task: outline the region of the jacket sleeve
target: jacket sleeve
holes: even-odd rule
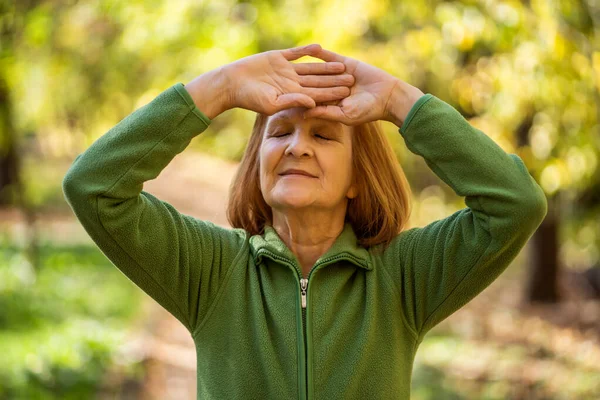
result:
[[[62,187],[65,198],[78,219],[95,243],[110,261],[133,282],[179,320],[192,334],[201,316],[205,314],[236,257],[240,255],[246,236],[243,229],[228,229],[180,213],[171,205],[142,190],[144,181],[155,179],[174,157],[185,149],[194,137],[205,130],[211,122],[197,107],[182,83],[177,83],[161,93],[149,103],[130,114],[93,143],[86,151],[78,155],[63,179]]]
[[[406,321],[419,343],[430,329],[462,307],[487,287],[505,270],[540,225],[547,212],[547,202],[544,192],[529,173],[521,158],[514,154],[507,154],[488,136],[468,123],[456,109],[431,94],[425,94],[416,102],[399,130],[409,150],[423,157],[427,165],[460,196],[464,196],[466,207],[443,219],[435,221],[424,227],[418,227],[402,231],[384,252],[384,262],[400,293],[401,306]]]

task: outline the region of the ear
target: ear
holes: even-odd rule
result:
[[[354,185],[351,185],[347,193],[347,197],[350,199],[351,199],[355,198],[358,194],[358,191],[356,185],[352,184]]]

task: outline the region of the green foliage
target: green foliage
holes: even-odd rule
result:
[[[341,3],[333,0],[276,2],[268,0],[203,2],[188,0],[169,2],[164,0],[117,2],[113,0],[71,2],[64,0],[51,2],[31,1],[4,4],[2,49],[0,82],[6,82],[10,97],[10,109],[6,114],[13,122],[28,159],[22,172],[28,204],[40,207],[59,199],[46,182],[58,185],[61,180],[39,170],[41,160],[71,160],[116,123],[175,82],[187,83],[199,74],[256,52],[317,42],[334,51],[369,62],[450,103],[505,150],[519,155],[548,195],[563,191],[572,200],[600,183],[600,35],[599,6],[588,0],[550,2],[544,1],[520,2],[430,1],[363,0]],[[247,110],[234,110],[216,118],[209,129],[192,142],[189,148],[205,151],[231,160],[241,160],[255,116]],[[383,124],[416,193],[433,184],[440,186],[451,203],[455,194],[405,148],[395,125]],[[598,254],[600,245],[597,241],[594,252]],[[306,57],[298,62],[316,61]]]
[[[139,291],[117,271],[97,248],[86,246],[56,248],[49,246],[42,247],[41,254],[43,267],[37,276],[18,249],[5,244],[0,249],[0,349],[2,360],[0,367],[0,399],[71,399],[90,398],[97,390],[108,369],[118,363],[124,364],[125,373],[134,375],[140,372],[134,361],[125,359],[119,355],[118,348],[125,341],[126,328],[139,311],[142,297]]]

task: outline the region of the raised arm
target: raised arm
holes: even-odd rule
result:
[[[175,156],[183,151],[195,136],[207,129],[212,119],[229,108],[241,107],[260,112],[275,112],[280,109],[301,105],[314,106],[316,101],[335,100],[347,95],[350,89],[341,82],[351,85],[353,81],[347,74],[341,74],[345,68],[341,63],[294,64],[289,61],[311,54],[320,46],[270,51],[248,57],[201,75],[186,85],[178,83],[165,90],[149,103],[130,114],[98,139],[86,150],[75,158],[62,183],[64,195],[79,221],[107,258],[138,286],[176,317],[192,333],[210,306],[231,265],[247,251],[246,232],[240,229],[228,229],[180,213],[171,205],[142,190],[144,181],[156,178]],[[312,82],[307,82],[307,77],[320,73]]]
[[[343,62],[348,72],[355,75],[356,82],[349,96],[336,104],[318,106],[306,112],[306,116],[330,119],[353,125],[379,119],[390,121],[397,125],[409,150],[423,157],[429,167],[460,196],[464,196],[467,207],[447,217],[425,226],[404,231],[397,236],[383,254],[383,265],[387,270],[399,292],[400,307],[418,342],[434,326],[453,313],[482,291],[502,273],[523,247],[541,223],[547,212],[547,201],[542,189],[532,177],[521,159],[516,154],[507,154],[487,135],[470,125],[460,113],[447,103],[408,84],[373,66],[323,49],[320,57],[326,60]]]
[[[388,262],[399,260],[398,268],[391,271],[402,295],[405,314],[417,333],[419,341],[433,327],[463,306],[488,286],[507,268],[541,223],[547,212],[547,201],[542,189],[529,173],[523,161],[516,154],[507,154],[488,136],[468,123],[456,109],[431,94],[425,94],[413,106],[399,129],[409,150],[423,157],[429,167],[459,195],[465,197],[466,207],[441,220],[435,221],[422,228],[415,228],[402,232],[391,245],[387,255]]]

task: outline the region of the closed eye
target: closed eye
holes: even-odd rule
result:
[[[273,137],[278,138],[286,136],[290,134],[291,133],[280,133],[282,134],[277,134],[271,136]],[[316,137],[323,140],[332,140],[328,138],[318,134],[316,134],[315,137]]]

